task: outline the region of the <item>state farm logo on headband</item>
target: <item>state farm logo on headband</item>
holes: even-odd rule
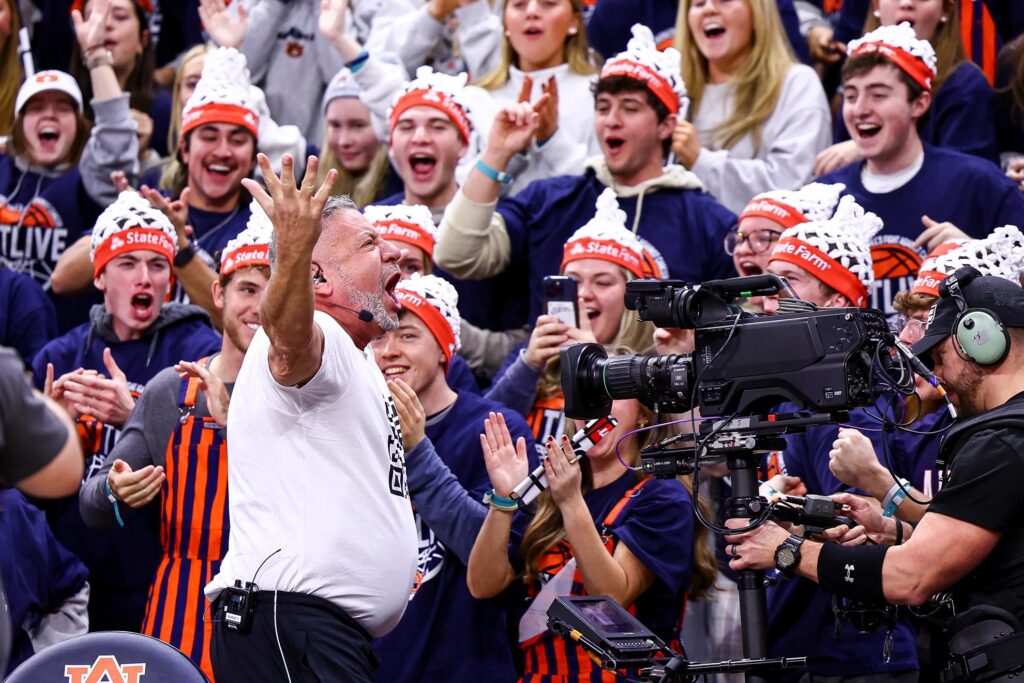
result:
[[[613,76],[623,76],[645,83],[655,96],[668,108],[671,113],[677,113],[679,109],[679,96],[673,88],[671,83],[649,66],[638,62],[621,59],[608,63],[601,73],[601,80]]]
[[[945,274],[933,271],[927,271],[919,274],[911,289],[911,294],[923,294],[935,296],[939,296],[939,286],[946,276]]]
[[[221,274],[226,275],[245,267],[252,266],[269,266],[269,244],[250,244],[233,250],[225,255],[221,264]]]
[[[643,277],[647,269],[643,256],[638,252],[614,241],[586,238],[576,240],[564,248],[562,267],[572,261],[593,258],[609,261],[622,267],[639,277]]]
[[[786,229],[809,221],[804,215],[792,207],[785,204],[769,198],[753,199],[744,209],[740,217],[740,221],[747,217],[759,216],[774,221]]]
[[[870,42],[861,45],[853,52],[853,56],[871,53],[878,53],[889,59],[921,86],[926,90],[931,91],[935,73],[921,60],[906,50],[881,42]]]
[[[829,258],[810,245],[802,241],[789,238],[780,241],[773,252],[772,257],[785,254],[795,257],[805,262],[816,271],[821,272],[825,272],[833,268]]]

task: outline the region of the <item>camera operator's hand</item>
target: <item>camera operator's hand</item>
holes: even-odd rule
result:
[[[788,538],[790,532],[771,521],[767,521],[754,530],[741,534],[724,536],[727,543],[726,552],[730,558],[729,567],[735,571],[746,569],[767,569],[775,567],[775,552],[778,546]],[[728,528],[741,528],[747,526],[751,520],[743,518],[732,518],[725,521]]]
[[[880,503],[874,498],[864,497],[846,493],[838,493],[831,496],[834,501],[845,506],[844,513],[864,528],[870,540],[880,544],[895,544],[896,532],[896,524],[903,524],[894,518],[883,517]],[[905,538],[909,537],[909,532],[913,528],[909,525],[904,525]]]
[[[542,372],[550,359],[558,355],[560,347],[566,344],[568,339],[567,334],[568,327],[553,316],[547,315],[542,315],[537,318],[536,324],[532,332],[523,358],[525,363],[536,372]]]
[[[770,499],[779,494],[797,496],[804,496],[808,493],[806,486],[799,477],[781,474],[776,474],[767,481],[762,484],[761,494]]]
[[[660,355],[679,354],[692,353],[694,349],[694,330],[681,329],[677,328],[656,328],[653,334],[653,340],[656,353]]]
[[[864,527],[858,524],[851,528],[847,525],[843,524],[838,526],[826,529],[820,534],[820,538],[825,541],[829,541],[848,546],[859,545],[869,542],[874,543],[878,542],[871,538]]]
[[[161,490],[164,481],[166,477],[164,467],[149,465],[137,471],[133,471],[131,467],[123,460],[117,458],[108,474],[107,481],[111,491],[115,497],[130,507],[135,508],[140,508],[152,501]]]
[[[884,495],[891,481],[891,477],[879,461],[871,440],[858,430],[850,428],[841,428],[829,454],[829,469],[835,477],[848,486],[862,490],[873,496]]]
[[[583,502],[581,485],[582,479],[582,471],[568,437],[564,435],[557,440],[553,437],[549,437],[546,444],[547,457],[544,461],[544,467],[553,501],[561,508],[569,504]]]
[[[388,387],[394,400],[399,416],[403,439],[403,445],[407,454],[425,437],[425,412],[414,390],[401,379],[387,380]]]
[[[520,437],[514,444],[503,415],[492,411],[484,422],[484,432],[480,436],[480,441],[488,474],[496,495],[508,498],[514,487],[526,477],[529,472],[525,438]]]

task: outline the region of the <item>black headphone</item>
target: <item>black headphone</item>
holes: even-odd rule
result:
[[[327,280],[324,275],[322,266],[320,264],[314,263],[316,267],[316,271],[313,275],[312,280],[313,285],[323,284],[327,284]]]
[[[1010,338],[999,316],[989,309],[970,307],[963,295],[961,287],[966,286],[982,274],[974,268],[964,268],[951,275],[947,276],[941,287],[943,295],[954,300],[959,311],[951,330],[954,346],[958,348],[963,357],[981,366],[989,366],[999,364],[1007,355],[1010,348]]]

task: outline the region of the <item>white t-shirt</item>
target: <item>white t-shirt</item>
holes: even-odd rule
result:
[[[256,583],[261,590],[280,590],[319,596],[339,606],[375,638],[384,635],[397,624],[407,604],[416,568],[418,538],[408,494],[403,447],[396,409],[377,365],[358,349],[341,326],[323,311],[313,316],[325,336],[320,371],[302,388],[280,386],[273,377],[268,363],[270,340],[261,328],[252,340],[234,387],[228,416],[230,538],[220,572],[205,589],[211,599],[236,580]],[[260,564],[279,548],[260,570]]]

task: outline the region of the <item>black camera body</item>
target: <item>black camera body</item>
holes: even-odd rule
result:
[[[751,415],[768,413],[772,407],[786,401],[816,412],[830,413],[870,404],[883,388],[876,385],[873,368],[895,363],[888,352],[895,341],[883,313],[873,309],[845,308],[818,309],[807,303],[803,310],[773,315],[757,315],[744,312],[733,302],[736,296],[778,292],[787,286],[776,276],[758,276],[706,283],[692,288],[679,281],[635,280],[627,283],[626,306],[659,326],[695,329],[694,354],[608,358],[604,348],[596,344],[574,345],[561,351],[561,379],[567,417],[590,418],[607,414],[612,400],[633,398],[650,407],[667,412],[684,412],[699,406],[704,416]]]

